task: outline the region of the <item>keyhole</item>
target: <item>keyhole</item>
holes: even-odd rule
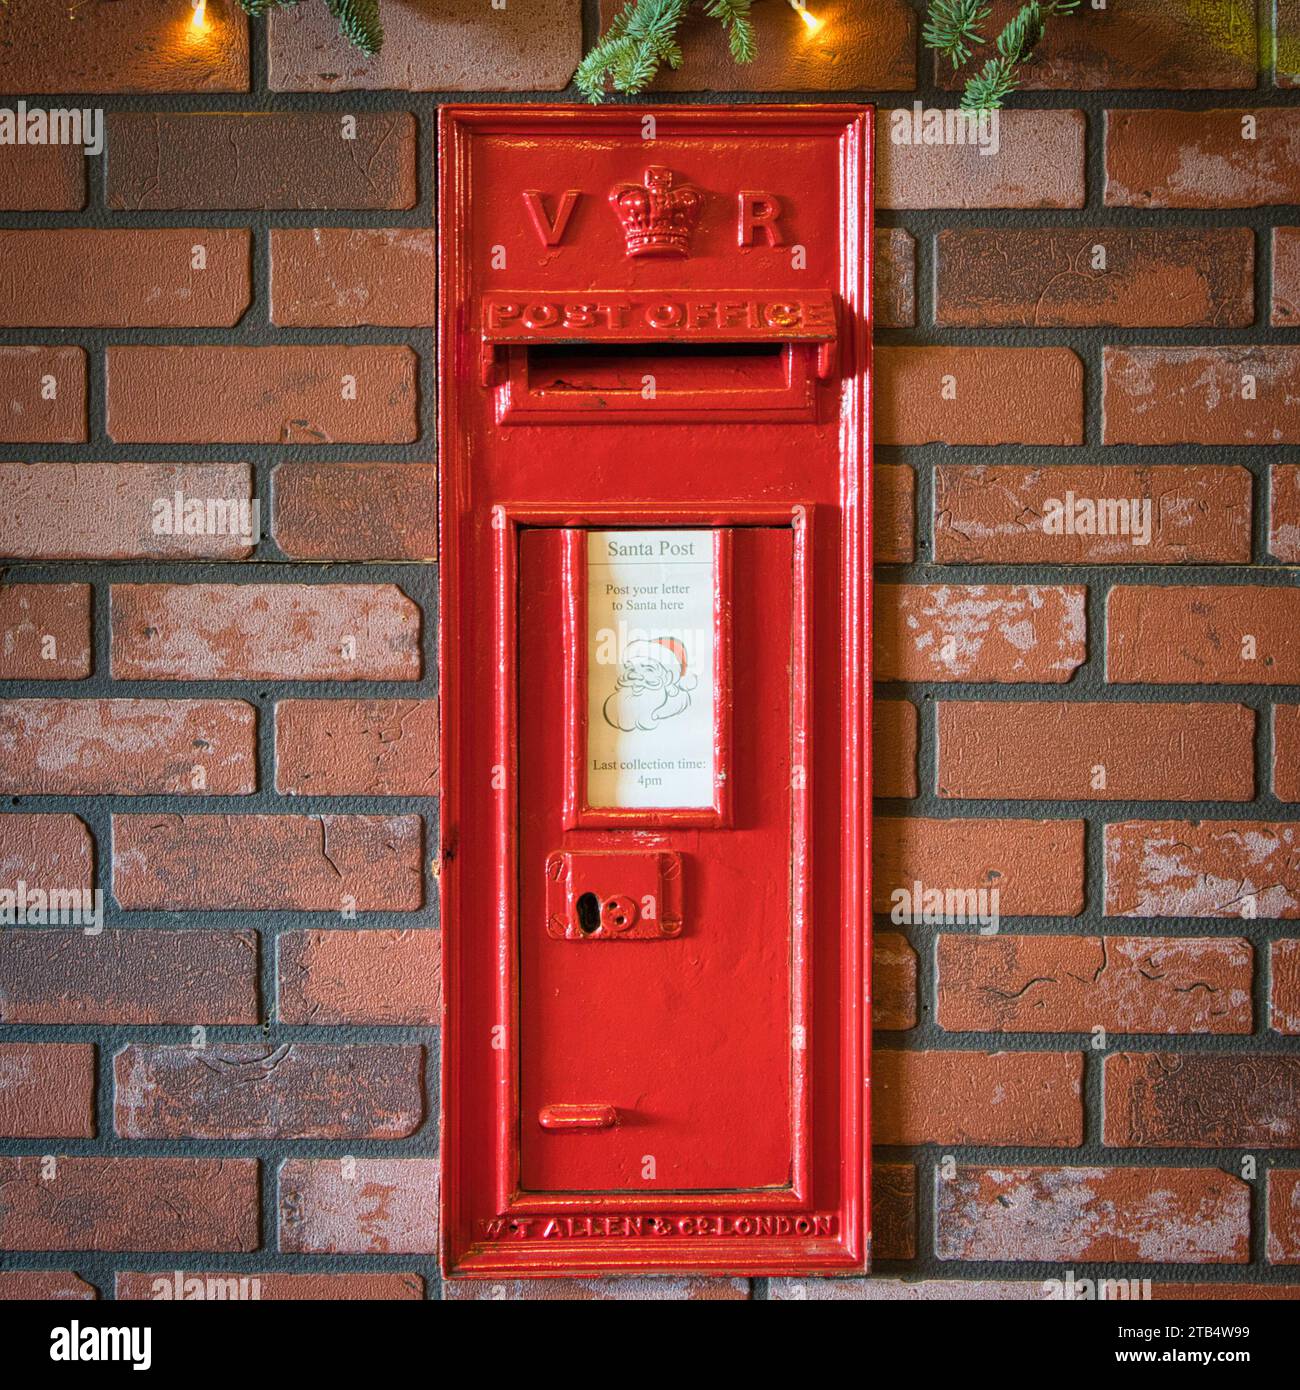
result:
[[[600,929],[600,902],[594,893],[586,892],[579,896],[575,904],[579,929],[584,934],[591,934]]]

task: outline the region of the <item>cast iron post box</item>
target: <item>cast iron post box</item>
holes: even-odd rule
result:
[[[862,1270],[868,1251],[869,341],[871,111],[847,106],[591,108],[507,106],[446,108],[440,130],[440,451],[442,788],[439,864],[444,931],[443,1238],[447,1274],[490,1276],[697,1270],[745,1274]]]

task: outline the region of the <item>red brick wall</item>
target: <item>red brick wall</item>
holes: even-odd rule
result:
[[[1300,24],[1293,4],[1270,0],[1119,0],[1054,25],[1030,81],[999,122],[999,153],[894,143],[882,108],[878,171],[876,1041],[875,1277],[857,1281],[661,1281],[440,1288],[436,1272],[438,916],[428,851],[437,818],[432,139],[442,94],[563,91],[585,38],[581,0],[389,3],[386,53],[370,65],[341,46],[318,2],[249,25],[223,0],[195,36],[183,1],[120,0],[70,24],[62,6],[11,6],[0,56],[1,104],[104,92],[107,154],[0,146],[0,547],[0,887],[104,890],[105,930],[27,925],[0,930],[0,1295],[147,1297],[160,1270],[259,1276],[264,1297],[1035,1297],[1057,1275],[1152,1278],[1157,1294],[1287,1295],[1300,1251],[1300,607],[1300,473],[1283,446],[1300,442],[1300,229],[1290,227],[1300,195]],[[949,78],[918,45],[910,0],[812,0],[828,24],[814,41],[780,0],[757,0],[762,56],[749,72],[731,69],[711,27],[694,28],[668,100],[707,100],[707,90],[874,100],[883,108],[952,101]],[[152,506],[176,493],[260,504],[262,537],[155,532]],[[895,888],[998,892],[999,928],[891,920]],[[1042,520],[1064,498],[1151,501],[1149,537],[1048,530]]]

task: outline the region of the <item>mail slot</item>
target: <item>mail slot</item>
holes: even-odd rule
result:
[[[440,122],[440,685],[443,727],[438,871],[444,932],[442,1263],[449,1278],[697,1271],[743,1274],[862,1271],[869,1261],[869,850],[870,110],[848,106],[591,108],[446,107]]]

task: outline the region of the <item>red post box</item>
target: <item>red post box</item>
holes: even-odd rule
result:
[[[846,106],[591,108],[506,106],[446,108],[441,121],[440,649],[443,732],[440,873],[444,939],[442,1240],[448,1275],[531,1275],[694,1270],[748,1274],[862,1270],[868,1257],[869,343],[871,112]]]

